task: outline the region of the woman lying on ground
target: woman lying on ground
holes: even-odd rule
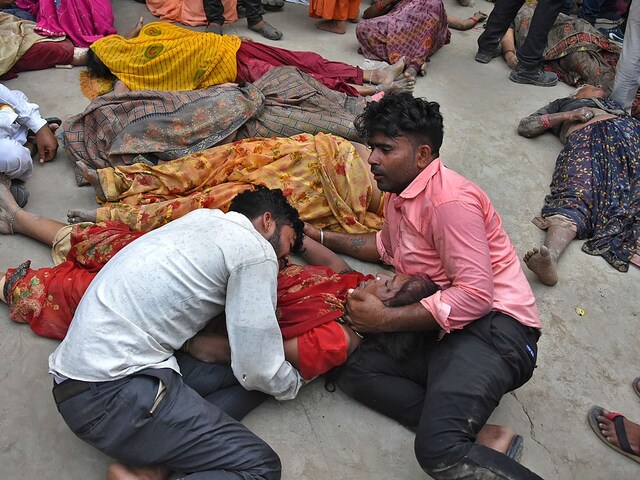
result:
[[[360,45],[359,51],[368,59],[385,61],[394,64],[401,58],[405,58],[405,73],[412,77],[426,74],[428,59],[450,40],[450,32],[447,26],[459,30],[468,30],[487,18],[486,14],[479,11],[465,21],[447,14],[442,0],[379,0],[364,11],[363,18],[356,27],[356,35]]]
[[[557,267],[559,259],[570,242],[575,238],[588,238],[581,249],[592,255],[600,255],[620,272],[627,272],[630,262],[640,265],[638,254],[638,243],[640,232],[640,121],[629,116],[615,101],[607,99],[605,91],[600,87],[585,85],[577,90],[572,96],[556,100],[520,121],[518,133],[526,137],[535,137],[551,129],[566,144],[556,161],[551,187],[551,194],[546,196],[541,218],[533,219],[536,226],[547,231],[543,245],[528,252],[524,258],[526,264],[545,285],[555,285],[558,280]]]
[[[285,355],[308,380],[343,363],[354,348],[393,348],[398,355],[408,356],[426,340],[411,334],[402,334],[405,338],[387,336],[362,339],[341,320],[345,314],[345,299],[350,288],[360,288],[376,295],[390,306],[403,305],[438,289],[427,277],[402,275],[373,277],[354,272],[340,257],[308,238],[304,241],[307,250],[303,255],[307,260],[330,265],[326,267],[288,265],[281,271],[278,280],[278,316],[285,341]],[[113,222],[106,225],[68,225],[35,215],[18,208],[8,191],[6,179],[0,177],[0,234],[23,234],[51,246],[57,267],[32,270],[25,264],[9,271],[0,280],[1,298],[9,304],[11,319],[28,324],[36,333],[58,339],[63,338],[84,291],[99,269],[121,249],[141,235]],[[182,349],[203,361],[214,362],[229,362],[229,353],[223,330],[214,325],[185,344]],[[515,457],[522,451],[522,438],[510,429],[494,425],[486,425],[477,437],[478,442]],[[249,411],[233,411],[234,418],[241,419]],[[116,471],[127,467],[117,464]],[[167,478],[161,475],[151,478]]]
[[[299,211],[301,219],[320,227],[352,233],[372,232],[381,229],[383,196],[378,188],[366,161],[370,152],[363,145],[350,142],[339,137],[320,133],[316,135],[301,134],[288,138],[249,139],[215,147],[156,166],[150,166],[140,163],[127,166],[101,169],[96,172],[83,168],[86,180],[95,187],[97,198],[104,205],[95,211],[69,210],[70,223],[113,220],[123,223],[136,231],[149,231],[198,208],[219,208],[225,210],[232,198],[240,192],[258,185],[282,189],[290,202]]]
[[[75,162],[81,162],[91,170],[143,162],[156,165],[159,160],[170,160],[201,151],[212,146],[246,138],[265,137],[286,137],[302,133],[330,133],[352,141],[361,140],[353,126],[355,116],[361,112],[366,103],[364,97],[351,97],[326,87],[313,78],[294,67],[285,66],[270,70],[252,84],[226,84],[193,91],[142,91],[106,94],[93,100],[84,112],[65,121],[63,126],[64,146]],[[76,169],[78,185],[86,184],[80,172]]]
[[[106,35],[110,35],[116,32],[110,0],[16,0],[15,4],[19,8],[27,11],[37,18],[36,32],[42,35],[57,37],[67,35],[76,47],[87,47],[100,38]]]
[[[584,20],[576,18],[560,13],[549,32],[547,43],[542,59],[545,69],[556,73],[561,81],[569,85],[579,86],[583,84],[602,85],[607,94],[611,92],[615,75],[615,69],[620,53],[620,47],[611,42],[589,23]],[[513,69],[518,62],[516,55],[516,49],[523,44],[528,32],[535,9],[535,4],[526,3],[519,11],[514,21],[514,25],[508,29],[502,40],[502,54],[509,67]]]
[[[23,20],[13,15],[0,12],[0,41],[3,47],[0,52],[0,80],[7,80],[18,77],[18,72],[48,69],[60,64],[85,65],[87,48],[74,47],[71,41],[64,37],[46,37],[34,32],[35,22]]]
[[[385,69],[365,70],[339,62],[332,62],[313,52],[298,52],[270,46],[236,36],[194,31],[163,22],[153,22],[143,27],[141,20],[138,25],[139,33],[128,39],[116,34],[102,39],[92,44],[87,56],[87,66],[92,76],[115,82],[115,89],[144,90],[193,90],[229,82],[253,82],[269,70],[284,65],[294,66],[315,78],[329,88],[344,92],[351,96],[368,96],[383,91],[413,91],[414,79],[403,75],[404,63],[402,59]]]

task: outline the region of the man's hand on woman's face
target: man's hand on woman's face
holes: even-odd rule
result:
[[[376,296],[356,288],[348,294],[346,305],[347,314],[351,327],[357,332],[379,332],[384,331],[384,314],[387,308]]]

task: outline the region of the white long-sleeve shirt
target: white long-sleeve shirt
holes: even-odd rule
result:
[[[275,314],[278,264],[274,249],[256,230],[244,215],[232,212],[225,214],[218,210],[200,209],[142,236],[115,255],[92,281],[79,304],[66,337],[49,358],[49,371],[55,375],[85,381],[101,382],[121,378],[147,368],[169,368],[180,372],[173,352],[206,325],[214,317],[225,310],[231,353],[231,366],[238,381],[248,390],[260,390],[282,400],[294,398],[303,382],[299,374],[285,359],[282,338]]]
[[[13,139],[16,132],[23,127],[36,133],[46,124],[46,120],[41,117],[38,105],[29,102],[27,97],[21,91],[15,90],[11,90],[2,84],[0,84],[0,110],[10,110],[14,113],[10,116],[4,116],[0,117],[0,138],[8,138]]]

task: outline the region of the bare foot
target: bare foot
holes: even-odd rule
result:
[[[107,471],[107,480],[165,480],[169,475],[169,470],[164,467],[157,467],[153,466],[147,467],[133,467],[120,463],[115,463],[110,465]]]
[[[614,420],[607,419],[604,415],[612,413],[606,410],[603,410],[603,415],[597,417],[598,426],[602,434],[608,442],[617,447],[621,448],[616,431]],[[624,425],[630,446],[633,452],[640,455],[640,425],[632,422],[625,418],[623,419]]]
[[[89,168],[84,162],[78,161],[75,166],[81,171],[83,177],[94,189],[97,197],[100,201],[104,202],[107,200],[103,190],[100,183],[98,175],[96,170],[89,169]]]
[[[72,209],[70,209],[67,214],[68,224],[75,224],[83,222],[96,222],[97,216],[96,210]]]
[[[330,20],[321,20],[316,22],[315,26],[319,29],[325,31],[338,34],[346,34],[346,21]]]
[[[406,77],[409,77],[416,78],[418,74],[418,71],[413,67],[409,67],[405,69],[404,73]]]
[[[390,83],[380,85],[382,91],[386,93],[401,92],[413,92],[415,84],[415,78],[403,77],[400,79],[394,81]]]
[[[144,25],[143,17],[139,17],[138,21],[136,23],[132,29],[131,31],[124,35],[124,38],[132,39],[138,36],[141,30]]]
[[[546,246],[542,245],[539,249],[536,247],[526,253],[523,259],[528,268],[535,273],[539,280],[545,285],[552,286],[558,282],[557,267],[557,263]]]
[[[391,83],[395,80],[403,76],[403,73],[405,69],[405,57],[401,57],[397,62],[387,67],[381,68],[377,70],[372,71],[371,76],[371,83],[378,84],[387,84]]]
[[[0,234],[6,235],[11,234],[11,228],[9,223],[12,219],[10,218],[18,207],[18,205],[10,191],[11,180],[4,174],[0,172]]]
[[[476,438],[476,443],[480,444],[502,453],[506,454],[516,433],[511,428],[493,424],[486,424],[479,432]]]

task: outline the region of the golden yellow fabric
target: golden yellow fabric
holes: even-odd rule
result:
[[[107,36],[93,43],[91,48],[100,60],[122,81],[132,90],[192,90],[235,81],[237,73],[236,54],[242,41],[235,36],[192,31],[172,24],[160,22],[153,22],[143,27],[139,35],[131,40],[118,35]]]
[[[215,147],[153,167],[138,163],[132,165],[98,170],[100,184],[108,202],[96,211],[97,221],[114,220],[125,224],[134,230],[150,231],[197,208],[220,208],[225,210],[237,194],[256,185],[264,185],[270,188],[280,188],[293,206],[298,209],[301,218],[319,227],[350,233],[364,233],[381,229],[383,219],[376,211],[380,205],[372,205],[373,187],[367,162],[361,158],[350,142],[337,136],[320,133],[316,135],[300,134],[289,138],[249,139]]]

